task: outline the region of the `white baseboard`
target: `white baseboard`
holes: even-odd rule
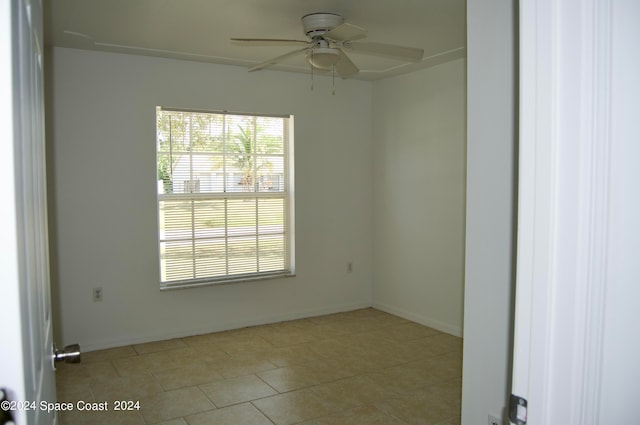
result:
[[[459,337],[463,337],[463,331],[460,326],[456,326],[428,317],[408,311],[404,309],[381,303],[375,303],[374,301],[372,307],[377,309],[403,318],[435,329],[439,331]]]
[[[300,311],[249,319],[250,320],[239,322],[226,322],[222,323],[218,322],[214,325],[180,330],[166,331],[100,341],[84,342],[80,341],[81,348],[83,352],[89,352],[104,349],[171,339],[244,328],[245,327],[255,326],[275,323],[349,311],[372,307],[371,302],[361,303],[339,305],[327,308]]]

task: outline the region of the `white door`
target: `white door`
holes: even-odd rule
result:
[[[14,402],[13,420],[19,425],[53,424],[56,419],[54,413],[42,408],[41,402],[55,402],[55,379],[52,361],[52,326],[50,302],[47,224],[44,125],[42,8],[41,0],[13,0],[0,2],[0,119],[0,182],[2,193],[2,205],[0,210],[0,298],[2,317],[2,334],[0,338],[0,387],[5,389],[8,400]]]
[[[521,0],[520,5],[520,143],[516,310],[515,319],[512,394],[527,400],[527,409],[520,408],[521,418],[511,417],[511,423],[532,425],[575,424],[585,425],[639,423],[633,410],[640,390],[640,369],[637,365],[640,354],[640,308],[640,270],[638,263],[640,248],[640,127],[638,70],[640,66],[640,3],[636,0]]]

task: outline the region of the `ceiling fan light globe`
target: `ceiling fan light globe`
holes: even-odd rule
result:
[[[339,50],[331,48],[326,48],[320,47],[314,49],[308,53],[307,52],[306,59],[313,67],[324,70],[331,70],[340,59],[340,54]]]

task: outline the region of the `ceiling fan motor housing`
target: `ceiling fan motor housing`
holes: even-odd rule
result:
[[[312,13],[302,17],[303,28],[306,35],[311,38],[318,37],[344,23],[344,19],[340,15],[329,13]]]

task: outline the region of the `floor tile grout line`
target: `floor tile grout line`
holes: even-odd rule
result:
[[[281,394],[281,392],[279,391],[274,387],[266,381],[256,373],[257,374],[254,374],[257,378],[279,394]]]
[[[264,412],[256,405],[253,402],[253,401],[248,402],[263,416],[268,420],[274,425],[278,425],[275,421]],[[258,400],[253,400],[256,401]]]

